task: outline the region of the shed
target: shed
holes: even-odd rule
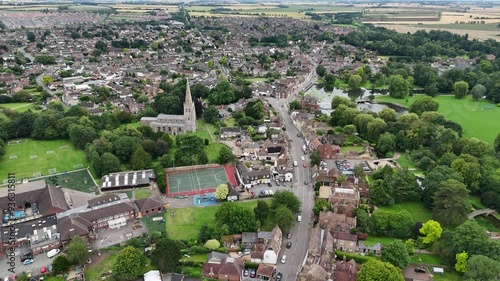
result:
[[[444,274],[444,269],[439,267],[434,267],[432,268],[433,272],[433,273]]]

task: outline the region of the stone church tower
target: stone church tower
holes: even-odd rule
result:
[[[184,114],[185,132],[196,132],[196,114],[195,107],[191,94],[189,82],[187,79],[186,90],[186,92],[184,104]]]

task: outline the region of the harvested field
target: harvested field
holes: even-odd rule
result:
[[[465,29],[455,28],[455,26],[450,24],[448,28],[443,28],[447,25],[438,25],[443,27],[432,27],[433,25],[428,26],[424,24],[423,25],[409,24],[390,24],[386,23],[380,24],[377,23],[376,25],[395,30],[402,33],[406,33],[408,32],[413,33],[419,30],[424,30],[428,31],[433,30],[439,30],[448,31],[457,34],[463,35],[468,34],[471,39],[485,40],[490,39],[499,40],[500,28],[498,31],[488,30],[479,30]]]

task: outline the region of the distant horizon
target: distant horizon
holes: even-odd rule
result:
[[[367,0],[358,0],[346,1],[332,0],[328,1],[304,0],[282,0],[271,1],[249,0],[243,0],[239,1],[233,0],[186,0],[182,1],[174,0],[74,0],[76,1],[68,0],[0,0],[0,4],[18,4],[43,3],[51,4],[52,3],[56,4],[60,3],[75,4],[81,4],[90,3],[94,4],[107,3],[123,3],[138,4],[157,3],[159,4],[164,3],[189,4],[193,3],[208,4],[212,3],[243,4],[253,3],[258,4],[272,4],[276,3],[285,4],[362,4],[379,4],[402,3],[424,4],[447,3],[445,4],[454,3],[458,5],[489,4],[495,4],[500,3],[500,0],[492,0],[482,1],[484,0],[470,1],[442,0],[425,0],[420,1],[406,0],[391,0],[377,1],[375,2]]]

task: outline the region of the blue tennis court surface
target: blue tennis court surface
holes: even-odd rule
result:
[[[198,195],[194,195],[193,197],[193,201],[195,206],[209,206],[218,205],[218,201],[216,200],[215,195],[214,193],[206,193],[208,194]]]

